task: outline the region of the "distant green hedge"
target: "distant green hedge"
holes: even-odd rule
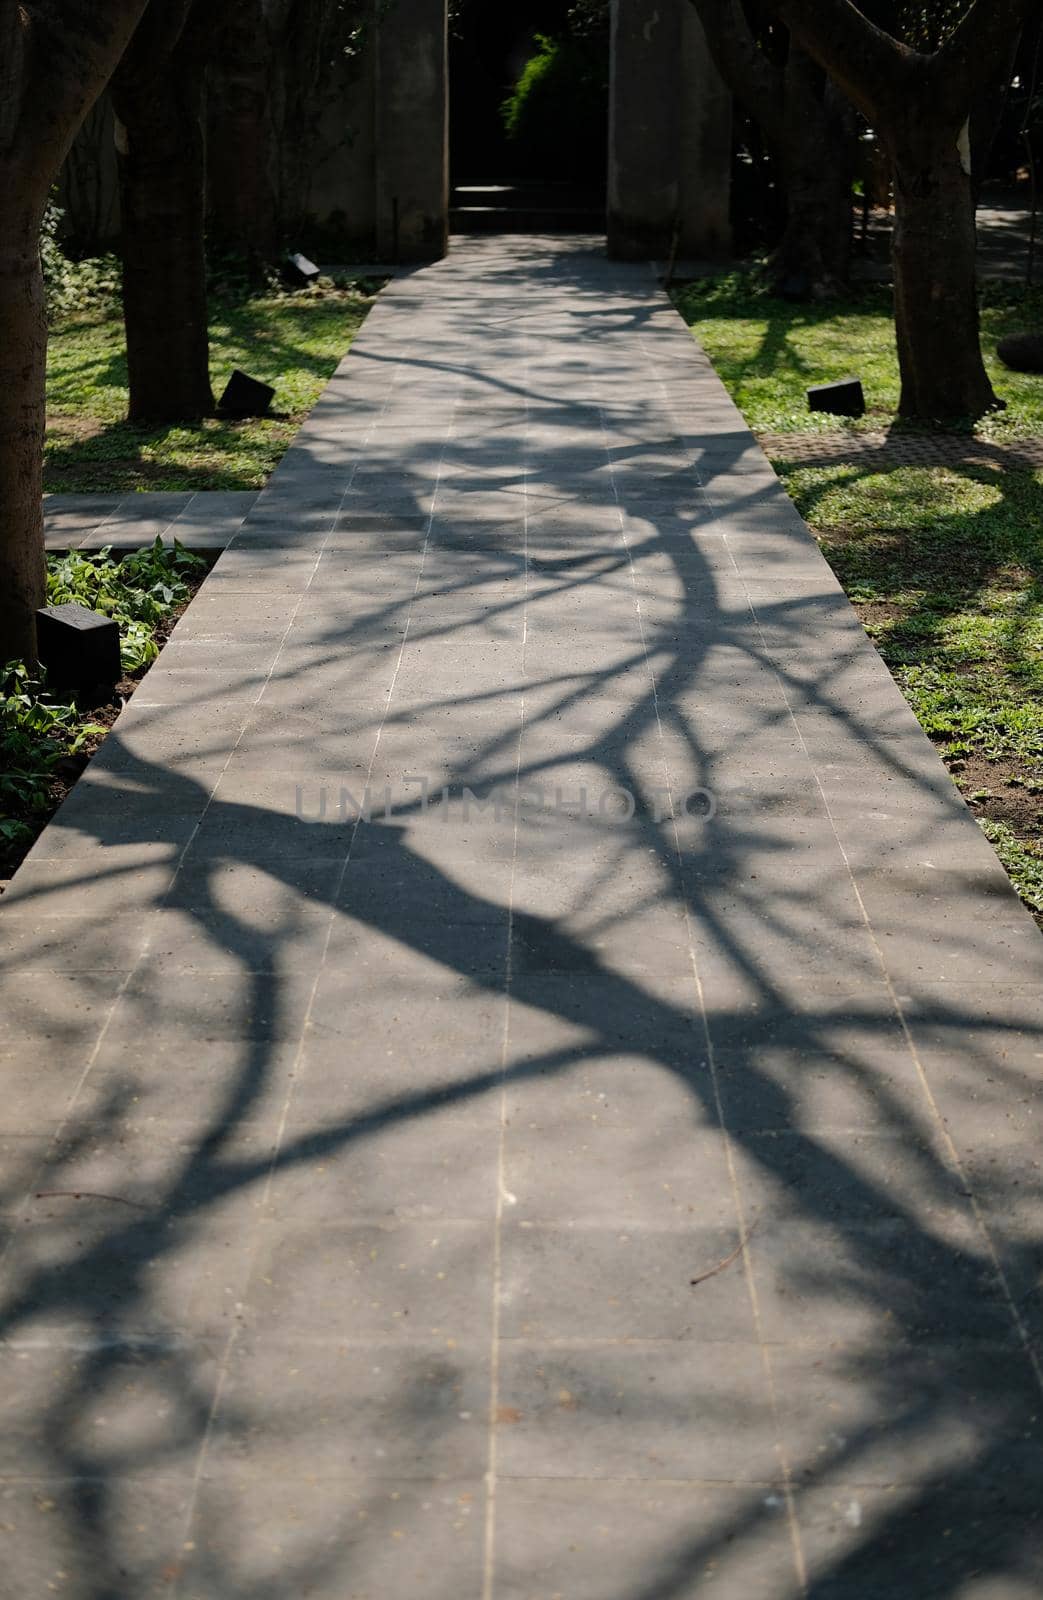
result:
[[[537,52],[526,64],[512,92],[502,106],[506,133],[519,161],[517,175],[527,177],[596,180],[603,178],[607,161],[608,67],[605,45],[599,37],[559,38],[537,35]]]

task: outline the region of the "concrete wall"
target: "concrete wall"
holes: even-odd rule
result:
[[[607,235],[610,255],[623,259],[666,258],[674,251],[683,256],[714,257],[727,255],[730,248],[731,99],[714,68],[697,14],[685,0],[613,0]]]
[[[392,260],[425,260],[443,256],[448,246],[449,179],[448,168],[448,119],[449,101],[447,7],[445,0],[392,0],[376,27],[372,66],[375,74],[376,253]]]
[[[712,65],[697,14],[685,0],[613,0],[608,229],[609,253],[622,258],[711,257],[727,256],[730,246],[731,100]],[[447,0],[374,0],[376,18],[365,57],[352,67],[324,114],[308,204],[319,222],[330,222],[354,254],[380,259],[425,260],[444,255],[449,239]],[[63,177],[66,204],[72,215],[97,215],[105,238],[119,231],[110,115],[104,105],[92,116]]]

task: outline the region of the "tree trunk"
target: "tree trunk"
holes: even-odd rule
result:
[[[197,50],[173,51],[159,72],[140,75],[131,61],[116,74],[112,97],[116,113],[123,237],[123,297],[132,421],[191,421],[214,411],[214,397],[210,386],[205,245],[204,61]]]
[[[999,405],[981,357],[976,282],[976,236],[971,179],[954,139],[893,148],[896,212],[893,247],[896,334],[901,381],[900,416],[926,419],[978,418]]]
[[[794,299],[817,298],[840,291],[846,283],[850,267],[851,221],[851,182],[854,170],[855,122],[853,113],[821,67],[791,38],[784,65],[758,43],[741,0],[691,0],[702,22],[709,49],[722,78],[763,132],[785,192],[786,222],[782,236],[768,260],[766,278],[774,290]]]
[[[778,153],[785,184],[786,222],[783,234],[768,261],[768,279],[777,291],[792,298],[819,298],[841,292],[849,279],[851,252],[852,212],[850,163],[835,152],[824,158],[820,147],[810,148],[807,140],[801,139]]]
[[[4,535],[0,543],[0,663],[17,658],[33,661],[36,652],[35,613],[46,601],[42,503],[42,445],[44,433],[47,331],[39,246],[42,206],[31,203],[0,209],[0,505],[3,509]]]
[[[78,129],[100,93],[139,22],[146,0],[63,0],[61,7],[24,0],[18,5],[0,3],[0,660],[20,657],[32,663],[36,658],[36,612],[46,596],[42,507],[42,467],[44,440],[47,329],[40,256],[40,232],[47,199]]]

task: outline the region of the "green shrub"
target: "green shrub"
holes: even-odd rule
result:
[[[11,871],[55,808],[62,784],[77,776],[75,758],[89,754],[93,741],[104,736],[106,729],[69,697],[49,691],[44,673],[34,673],[21,661],[0,664],[0,876]],[[77,603],[115,618],[120,627],[123,670],[131,674],[142,670],[158,653],[157,630],[190,598],[190,579],[200,573],[205,561],[176,544],[170,549],[158,541],[116,561],[109,548],[94,553],[72,552],[48,557],[47,590],[50,604]],[[61,770],[72,759],[73,771]]]
[[[502,110],[507,137],[516,152],[523,177],[600,180],[606,164],[608,88],[607,53],[600,35],[559,38],[537,35],[537,53],[528,61]]]
[[[64,759],[77,754],[94,736],[104,732],[69,701],[48,697],[42,678],[33,675],[24,663],[13,661],[0,666],[0,847],[16,845],[30,838],[35,829],[21,818],[50,810],[50,786],[56,766]]]
[[[129,673],[139,671],[159,654],[154,635],[157,625],[188,600],[190,593],[188,577],[202,568],[205,562],[176,543],[168,549],[158,537],[155,543],[117,561],[113,559],[110,546],[93,553],[77,551],[49,559],[47,580],[48,602],[53,605],[75,603],[113,618],[120,625],[123,668]]]
[[[75,312],[104,310],[119,302],[121,291],[121,269],[118,259],[112,255],[76,261],[68,257],[63,250],[58,237],[63,213],[52,198],[45,213],[41,231],[40,252],[48,319],[52,323]]]

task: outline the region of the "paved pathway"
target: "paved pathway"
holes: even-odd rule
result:
[[[152,492],[117,494],[91,493],[46,495],[44,502],[46,544],[51,549],[136,548],[159,537],[169,542],[175,538],[193,549],[223,549],[230,543],[258,498],[256,491],[207,491],[178,493]]]
[[[17,875],[0,911],[5,1031],[0,1507],[6,1595],[99,1600],[689,1600],[711,1594],[742,1600],[1028,1600],[1040,1591],[1043,1469],[1040,1104],[1043,943],[735,410],[646,269],[614,267],[569,241],[478,239],[387,291],[300,437],[75,793]]]
[[[760,431],[757,438],[767,455],[775,462],[813,466],[861,466],[867,470],[884,472],[907,466],[983,467],[999,473],[1007,471],[1036,471],[1043,467],[1043,436],[998,442],[966,435],[873,430],[839,427],[818,433]]]

